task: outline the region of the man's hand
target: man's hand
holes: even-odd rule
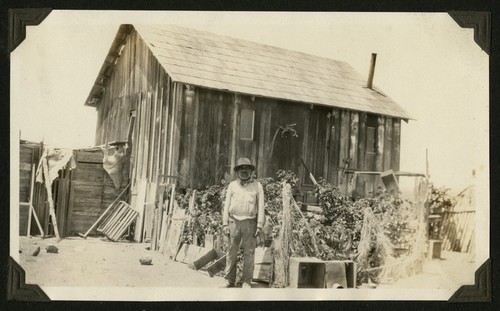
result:
[[[229,236],[230,230],[229,231],[229,227],[230,226],[226,225],[224,226],[223,227],[223,233],[227,236]]]
[[[262,229],[258,227],[257,227],[256,231],[254,235],[256,238],[262,231]]]

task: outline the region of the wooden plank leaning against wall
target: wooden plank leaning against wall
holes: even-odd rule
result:
[[[128,141],[130,134],[130,159],[129,174],[132,180],[132,202],[136,199],[138,181],[145,180],[150,193],[154,187],[150,183],[156,183],[158,174],[163,175],[177,175],[177,163],[180,119],[182,106],[183,88],[182,84],[173,83],[137,33],[133,30],[125,39],[123,48],[120,56],[108,78],[109,83],[104,91],[98,111],[98,121],[96,137],[96,143],[101,144],[112,140]],[[129,130],[131,116],[135,117],[133,128]]]

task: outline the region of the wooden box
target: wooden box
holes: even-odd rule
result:
[[[173,260],[185,263],[186,263],[192,267],[195,262],[200,258],[206,255],[211,251],[216,252],[212,250],[213,249],[198,246],[189,244],[183,243],[181,247]]]
[[[325,272],[325,266],[324,262],[316,258],[302,257],[291,257],[289,261],[289,288],[324,288]]]
[[[356,263],[347,259],[342,261],[325,261],[326,268],[325,287],[328,288],[356,288]]]
[[[392,193],[398,193],[399,191],[399,184],[397,179],[392,170],[391,170],[386,171],[381,173],[381,178],[386,188],[387,192]]]
[[[300,257],[291,257],[289,265],[289,287],[294,288],[356,288],[356,264],[352,261],[323,261],[316,258]]]
[[[429,240],[429,244],[428,259],[440,259],[441,257],[441,252],[443,240]]]
[[[273,265],[272,267],[273,257],[272,248],[268,247],[257,247],[255,250],[255,256],[253,276],[253,281],[271,282],[272,272]]]

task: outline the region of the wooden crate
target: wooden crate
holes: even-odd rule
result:
[[[352,261],[348,260],[340,261],[325,261],[326,268],[325,271],[325,288],[356,288],[356,263]]]
[[[209,274],[210,277],[212,277],[217,273],[222,270],[225,269],[226,265],[226,260],[227,254],[225,254],[221,252],[216,250],[216,251],[218,258],[218,259],[208,266],[206,269]]]
[[[294,288],[356,288],[356,264],[352,261],[323,261],[317,258],[299,257],[291,257],[289,267],[290,272],[289,279],[289,287]]]
[[[429,240],[429,244],[428,259],[440,259],[441,257],[441,252],[443,241],[441,240]]]
[[[294,288],[324,288],[325,272],[325,267],[324,262],[316,258],[302,257],[291,257],[289,261],[289,287]]]
[[[252,276],[253,281],[263,282],[270,283],[272,278],[273,268],[272,263],[259,263],[261,264],[256,264],[254,265],[253,278]]]
[[[271,281],[272,273],[272,268],[273,256],[271,247],[257,247],[255,250],[254,264],[253,279],[254,281],[258,281],[265,282],[269,283]]]

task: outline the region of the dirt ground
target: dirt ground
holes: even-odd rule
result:
[[[450,290],[454,291],[462,285],[471,285],[475,283],[474,274],[476,270],[473,256],[471,254],[454,252],[442,251],[440,259],[427,260],[423,262],[422,273],[411,277],[402,279],[390,284],[379,284],[376,288],[385,289],[391,289],[395,288],[402,289],[437,289]]]
[[[142,243],[114,242],[108,241],[103,238],[86,238],[74,237],[66,238],[58,242],[53,238],[42,239],[38,237],[20,237],[20,263],[26,272],[26,283],[44,286],[56,286],[65,287],[72,286],[85,287],[89,286],[116,287],[183,287],[220,288],[224,282],[223,278],[217,276],[211,277],[204,271],[195,271],[186,264],[175,261],[157,251],[147,250],[148,244]],[[469,254],[442,252],[442,258],[426,261],[423,266],[424,273],[389,284],[379,284],[372,288],[389,289],[458,289],[460,285],[474,284],[475,263]],[[139,259],[146,256],[152,257],[152,265],[141,265]],[[46,245],[55,245],[58,249],[58,253],[47,253],[45,249]],[[38,255],[34,257],[30,254],[33,248],[38,246],[42,249]],[[267,287],[267,285],[260,283],[253,283],[252,287]]]
[[[38,237],[20,237],[20,263],[26,272],[26,283],[44,286],[71,286],[136,287],[168,287],[172,286],[183,287],[222,287],[224,279],[216,276],[210,277],[206,272],[193,270],[186,264],[174,261],[157,251],[146,250],[149,244],[143,243],[112,242],[99,238],[86,238],[74,237],[66,238],[58,242],[55,238],[42,239]],[[152,265],[141,265],[139,259],[148,256],[152,258]],[[45,249],[46,245],[55,245],[58,249],[58,253],[47,253]],[[36,256],[30,255],[30,250],[37,245],[41,248],[40,253]]]

